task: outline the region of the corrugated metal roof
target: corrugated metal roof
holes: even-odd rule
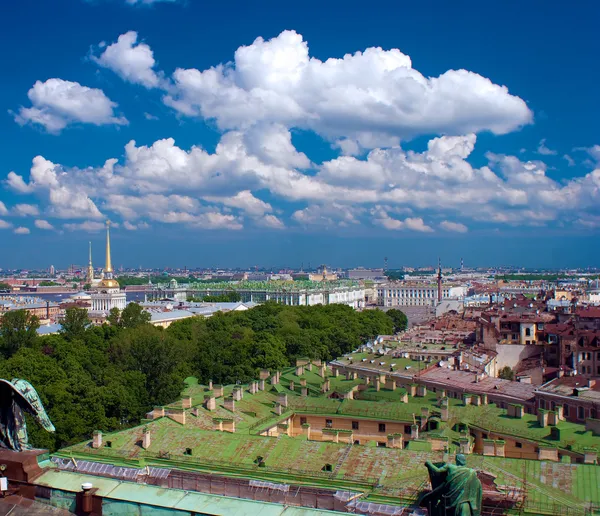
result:
[[[120,500],[159,507],[163,507],[202,514],[236,516],[253,516],[257,514],[264,516],[323,516],[341,513],[302,507],[286,507],[280,504],[268,503],[252,500],[227,497],[160,487],[62,471],[46,471],[36,481],[37,485],[73,492],[81,492],[81,484],[85,482],[91,482],[98,490],[97,494],[105,499]]]

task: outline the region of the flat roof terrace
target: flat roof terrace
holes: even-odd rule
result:
[[[419,380],[425,382],[430,382],[445,386],[445,388],[457,390],[465,393],[502,395],[513,399],[519,402],[527,402],[533,400],[536,387],[531,384],[516,382],[488,376],[478,380],[476,373],[465,371],[447,369],[447,368],[436,367],[431,368],[424,372],[419,376]]]

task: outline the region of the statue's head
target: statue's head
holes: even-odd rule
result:
[[[459,466],[466,466],[466,458],[464,454],[457,454],[456,457],[456,465]]]

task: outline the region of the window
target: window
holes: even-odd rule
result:
[[[300,417],[300,424],[301,426],[307,424],[307,418],[305,417]]]
[[[359,428],[359,422],[357,421],[352,421],[352,430],[358,430]]]
[[[385,432],[386,430],[386,425],[382,423],[379,423],[379,432]]]
[[[517,333],[513,333],[512,336],[512,340],[517,340],[519,339],[519,335]]]
[[[190,448],[186,448],[185,453],[184,451],[184,455],[188,455],[191,456],[192,454],[192,449]]]
[[[105,445],[107,448],[111,448],[112,446],[112,441],[106,441]]]
[[[531,336],[531,330],[530,328],[526,328],[525,331],[525,335],[527,336]]]
[[[353,444],[356,445],[360,445],[360,441],[358,440],[354,440]]]
[[[386,442],[377,442],[377,447],[384,447],[385,449],[386,445]]]
[[[563,413],[564,417],[567,417],[569,414],[569,406],[565,404],[563,407]]]
[[[332,420],[330,419],[326,419],[326,428],[331,428],[333,427]]]
[[[578,419],[585,419],[585,411],[584,407],[578,405],[577,414]]]
[[[488,439],[488,434],[486,433],[482,433],[482,439]]]
[[[521,449],[522,447],[522,443],[520,442],[515,442],[515,447]]]
[[[404,433],[407,434],[411,434],[412,430],[411,429],[411,425],[405,425],[404,428]]]

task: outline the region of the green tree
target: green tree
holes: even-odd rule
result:
[[[513,381],[515,376],[513,370],[508,366],[504,366],[506,367],[501,368],[498,374],[498,377],[502,379],[509,380]]]
[[[81,338],[91,323],[89,319],[87,310],[80,308],[74,307],[66,309],[65,316],[62,322],[62,327],[61,332],[67,340],[72,340],[76,338]]]
[[[14,310],[4,313],[0,322],[0,335],[2,338],[2,349],[5,356],[10,357],[22,347],[32,347],[37,339],[37,330],[40,325],[38,317],[25,310]]]
[[[107,321],[111,326],[116,327],[120,326],[121,312],[118,307],[114,307],[112,308],[111,308],[107,317]]]
[[[407,327],[408,323],[407,316],[401,311],[397,309],[391,309],[386,312],[387,316],[391,318],[394,325],[394,332],[405,331]]]
[[[43,286],[41,287],[48,286],[58,286],[59,284],[53,281],[49,281],[45,280],[39,283],[39,286]]]
[[[151,318],[151,314],[143,309],[142,306],[137,303],[129,303],[120,315],[120,326],[124,328],[135,328],[150,322]]]
[[[4,282],[0,282],[0,290],[9,290],[9,291],[13,288],[9,284]]]

